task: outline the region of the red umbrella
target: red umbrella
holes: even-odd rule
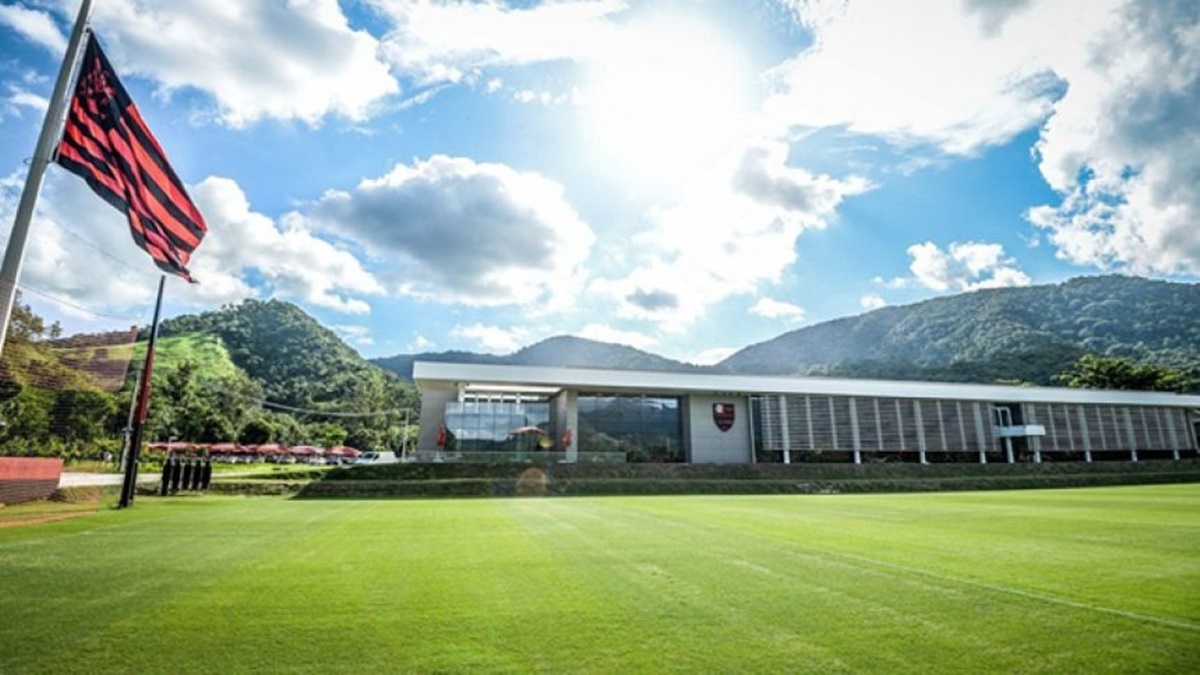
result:
[[[326,454],[349,457],[356,457],[360,455],[361,451],[355,448],[347,446],[336,446],[327,450]]]
[[[263,444],[254,447],[254,451],[259,454],[279,454],[287,451],[286,447],[278,444]]]
[[[315,446],[299,445],[301,446],[293,446],[287,451],[291,454],[298,455],[317,455],[325,453],[323,449]]]

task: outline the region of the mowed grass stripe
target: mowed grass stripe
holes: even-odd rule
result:
[[[292,501],[270,498],[144,499],[131,510],[0,531],[0,672],[155,672],[634,671],[1009,672],[1190,672],[1200,660],[1200,522],[1200,485],[1042,492],[844,496],[603,498],[413,501]]]

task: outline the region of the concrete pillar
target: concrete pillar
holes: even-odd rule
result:
[[[787,396],[779,395],[781,433],[781,437],[783,448],[783,460],[784,464],[791,464],[790,447],[790,434],[788,418],[787,401]]]
[[[857,412],[857,403],[855,397],[850,397],[848,407],[851,426],[853,455],[855,464],[862,464],[861,451],[861,445],[859,424],[859,420]]]
[[[927,464],[926,452],[927,448],[923,419],[921,401],[914,399],[912,403],[917,439],[920,464]]]

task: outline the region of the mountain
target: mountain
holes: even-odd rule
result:
[[[247,300],[241,303],[198,315],[184,315],[163,321],[160,326],[160,336],[167,339],[198,334],[219,337],[233,364],[263,385],[265,397],[274,402],[297,407],[310,407],[324,403],[334,404],[352,398],[365,382],[376,382],[386,377],[384,371],[365,360],[331,331],[293,304],[277,300]]]
[[[1162,366],[1200,373],[1200,284],[1185,284],[1114,275],[1076,278],[1060,284],[975,291],[903,306],[891,307],[806,327],[742,349],[711,368],[689,365],[632,348],[565,336],[550,338],[505,356],[458,351],[393,356],[372,361],[405,379],[411,379],[414,360],[447,362],[776,375],[817,375],[858,378],[976,382],[1023,382],[1045,385],[1061,384],[1053,379],[1086,353],[1125,357]]]
[[[1127,358],[1185,370],[1200,370],[1200,284],[1183,284],[1121,276],[1080,277],[1057,285],[983,290],[897,307],[889,307],[796,330],[738,351],[716,366],[721,372],[782,375],[815,375],[982,382],[1010,380],[1053,385],[1053,376],[1086,352]]]
[[[559,336],[546,339],[505,356],[501,356],[458,351],[396,356],[372,360],[375,364],[408,380],[412,380],[412,365],[414,361],[453,362],[462,363],[618,369],[681,372],[692,372],[704,369],[629,347],[570,336]]]

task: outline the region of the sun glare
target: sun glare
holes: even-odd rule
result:
[[[629,29],[620,50],[597,66],[584,92],[585,135],[599,155],[613,164],[615,169],[643,181],[676,183],[719,158],[741,136],[745,111],[750,108],[753,82],[743,56],[727,38],[709,26],[690,20],[659,21],[637,30]]]

